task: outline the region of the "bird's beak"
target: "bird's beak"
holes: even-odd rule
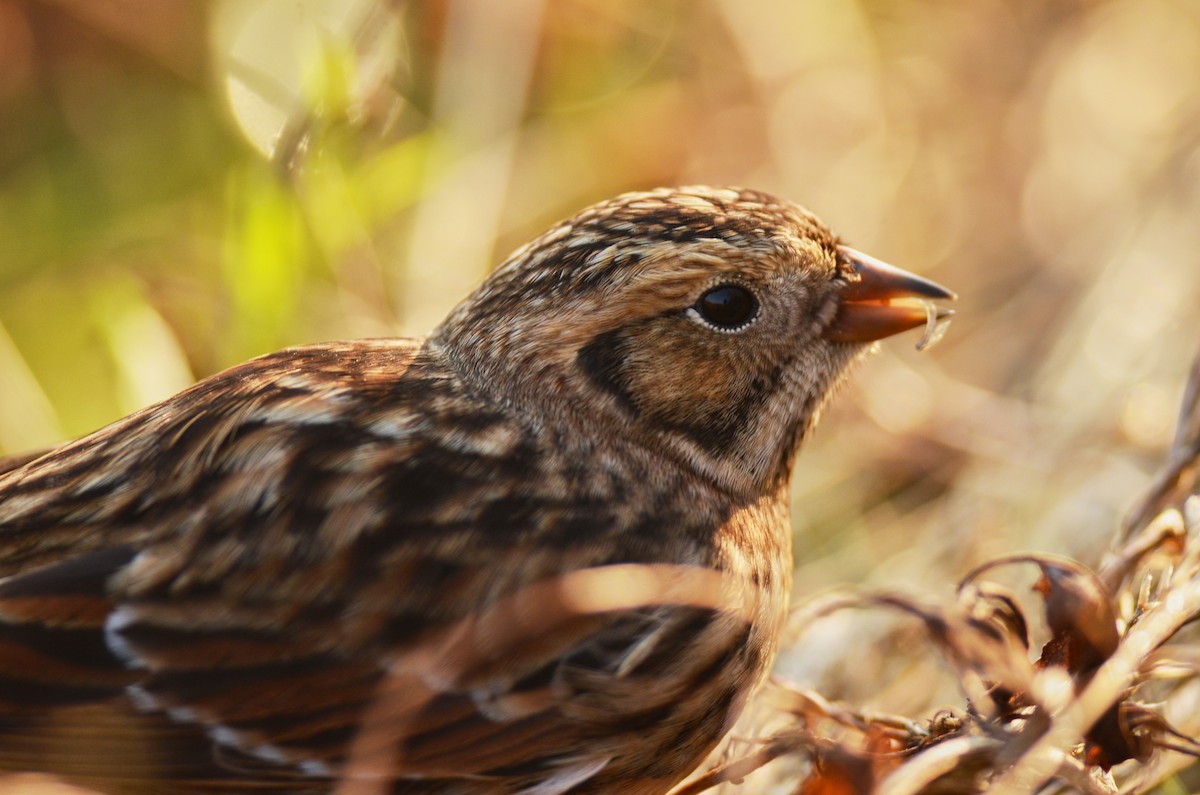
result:
[[[955,293],[934,282],[890,265],[846,246],[838,246],[839,258],[849,265],[858,278],[848,283],[839,296],[839,308],[832,323],[825,331],[825,338],[837,342],[867,342],[881,339],[926,324],[932,315],[935,321],[953,314],[952,310],[931,307],[927,301],[892,304],[892,300],[909,298],[922,299],[956,299]]]

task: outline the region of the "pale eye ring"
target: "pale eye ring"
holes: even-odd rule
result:
[[[717,330],[728,332],[738,331],[749,325],[757,316],[759,309],[758,300],[752,292],[742,285],[735,283],[725,283],[716,286],[705,292],[688,311],[688,315]]]

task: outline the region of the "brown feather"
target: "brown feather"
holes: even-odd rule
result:
[[[661,793],[692,770],[725,734],[772,659],[789,589],[791,558],[786,496],[793,455],[833,384],[865,347],[824,339],[848,275],[832,234],[804,209],[763,194],[732,189],[692,188],[627,195],[582,212],[515,254],[427,339],[338,342],[285,350],[232,368],[83,439],[9,465],[0,481],[0,769],[53,771],[111,792],[330,791],[441,793]],[[702,295],[721,283],[749,291],[757,314],[733,330],[717,328],[696,313]]]

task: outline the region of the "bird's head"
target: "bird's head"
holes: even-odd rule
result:
[[[432,337],[471,382],[540,422],[592,423],[597,433],[616,433],[675,453],[729,489],[761,493],[787,476],[795,450],[839,376],[876,340],[927,323],[927,306],[895,299],[953,298],[951,291],[849,249],[816,217],[799,206],[760,192],[729,188],[688,187],[627,194],[586,209],[517,251],[435,331]]]

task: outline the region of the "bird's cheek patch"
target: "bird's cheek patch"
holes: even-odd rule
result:
[[[716,455],[734,448],[746,429],[755,422],[764,404],[778,386],[782,369],[765,361],[749,361],[732,351],[696,345],[693,338],[681,338],[667,329],[651,327],[619,330],[600,335],[580,351],[578,358],[581,367],[596,386],[615,396],[622,406],[641,419],[682,434]]]
[[[625,369],[627,341],[625,331],[615,330],[599,335],[580,350],[577,359],[581,368],[594,385],[603,391],[612,395],[627,409],[633,412],[637,412],[637,406],[630,389],[629,377]]]

